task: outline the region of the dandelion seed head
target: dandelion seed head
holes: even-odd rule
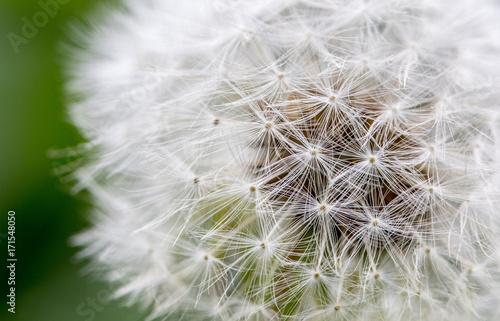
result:
[[[68,175],[75,180],[75,190],[88,189],[96,209],[92,228],[76,236],[74,242],[84,248],[79,256],[93,260],[92,266],[106,279],[123,285],[115,294],[153,307],[153,317],[220,321],[267,320],[497,320],[500,316],[500,192],[500,64],[499,5],[489,0],[432,1],[214,0],[125,2],[101,26],[79,38],[79,49],[72,52],[71,77],[67,87],[73,98],[69,116],[86,139],[81,166]]]

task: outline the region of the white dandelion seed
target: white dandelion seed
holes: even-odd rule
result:
[[[153,307],[153,318],[172,320],[268,321],[273,320],[465,320],[498,320],[500,316],[500,94],[500,30],[498,5],[494,1],[366,0],[210,0],[172,1],[149,0],[140,2],[125,1],[121,9],[110,12],[107,22],[87,34],[78,32],[80,50],[73,50],[69,91],[74,96],[69,115],[89,143],[82,145],[85,162],[68,176],[76,180],[75,191],[85,188],[92,194],[96,211],[91,228],[73,238],[82,247],[81,257],[93,260],[91,267],[106,280],[120,285],[115,295]]]

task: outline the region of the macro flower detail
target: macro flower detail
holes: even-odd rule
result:
[[[343,320],[497,320],[500,316],[500,203],[500,117],[500,31],[498,5],[490,1],[411,1],[277,0],[269,1],[195,0],[183,2],[151,0],[140,2],[127,1],[89,34],[77,32],[79,49],[72,51],[71,76],[68,87],[73,99],[69,116],[88,142],[81,146],[84,163],[70,175],[76,180],[75,190],[88,189],[95,207],[93,226],[75,237],[74,243],[83,247],[80,257],[92,259],[91,267],[105,279],[119,285],[116,296],[153,307],[152,317],[161,320]]]

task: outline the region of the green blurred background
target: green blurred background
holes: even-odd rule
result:
[[[64,58],[57,48],[60,43],[68,40],[66,31],[69,22],[81,19],[91,13],[96,4],[111,1],[79,0],[61,0],[60,11],[39,27],[36,36],[19,45],[17,54],[8,36],[11,32],[21,37],[25,18],[29,21],[43,9],[37,0],[0,0],[0,189],[0,243],[2,262],[0,285],[2,294],[0,320],[45,321],[133,321],[144,320],[146,313],[133,308],[123,307],[119,302],[101,303],[109,287],[81,273],[84,263],[75,262],[74,256],[77,250],[68,246],[68,238],[87,226],[86,213],[89,205],[68,194],[68,187],[50,172],[55,165],[64,163],[65,159],[49,159],[46,152],[52,148],[60,149],[75,145],[82,141],[76,130],[66,122],[64,100],[62,68]],[[8,314],[6,301],[7,289],[7,214],[10,209],[16,211],[16,255],[18,259],[16,274],[16,315]],[[98,306],[91,306],[94,299]]]

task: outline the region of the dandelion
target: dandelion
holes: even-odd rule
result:
[[[150,0],[139,2],[125,1],[121,8],[110,12],[107,21],[88,33],[75,32],[81,48],[72,51],[71,76],[68,87],[73,99],[69,116],[89,142],[82,146],[85,162],[68,176],[76,180],[75,190],[88,189],[95,207],[92,228],[74,237],[74,243],[83,247],[80,257],[92,259],[91,267],[106,280],[120,285],[114,296],[153,307],[152,319],[173,320],[267,321],[272,320],[497,320],[500,316],[500,144],[500,81],[498,5],[488,0],[433,1],[291,0],[256,1],[218,0],[166,1]]]

